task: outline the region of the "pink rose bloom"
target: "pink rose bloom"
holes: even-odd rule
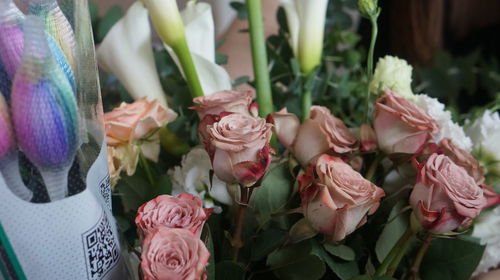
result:
[[[252,101],[255,97],[255,93],[253,91],[237,92],[238,91],[224,90],[226,91],[221,91],[205,96],[197,97],[193,99],[193,102],[199,106],[190,107],[197,112],[201,121],[206,115],[218,115],[223,112],[228,112],[239,113],[247,115],[251,115],[250,114],[249,110],[252,109],[252,111],[259,110],[253,105],[251,109]]]
[[[208,115],[202,120],[199,130],[203,141],[212,161],[212,165],[214,172],[219,179],[229,184],[237,182],[246,186],[251,186],[263,176],[271,161],[269,141],[272,135],[271,124],[266,123],[265,119],[250,116],[245,114],[237,113],[224,113],[219,116]]]
[[[174,229],[161,227],[154,231],[146,237],[143,243],[140,266],[145,280],[197,280],[204,279],[205,275],[205,268],[208,264],[210,254],[205,245],[199,238],[186,229]]]
[[[477,184],[482,184],[484,181],[484,172],[478,161],[469,153],[463,150],[458,147],[449,139],[446,138],[440,141],[439,146],[444,154],[450,158],[455,164],[464,168],[470,176],[474,178]]]
[[[106,134],[107,144],[113,146],[130,143],[135,140],[141,139],[154,130],[164,126],[169,122],[173,121],[177,116],[175,112],[168,108],[166,108],[157,100],[150,102],[146,98],[142,98],[133,103],[129,104],[123,102],[120,106],[114,109],[110,112],[104,114],[104,118]]]
[[[330,110],[325,107],[319,106],[312,106],[309,119],[305,120],[301,125],[296,115],[288,113],[286,108],[269,116],[269,121],[274,124],[275,131],[280,142],[291,151],[300,163],[304,166],[311,162],[323,153],[338,155],[351,152],[357,148],[357,140],[349,131],[342,121],[331,114]]]
[[[414,154],[431,138],[431,134],[439,130],[436,122],[432,119],[423,111],[414,104],[408,101],[402,97],[386,89],[385,94],[376,101],[374,115],[374,129],[377,135],[378,143],[381,150],[388,154],[395,153],[401,153]]]
[[[449,232],[461,226],[466,226],[471,222],[473,218],[477,217],[486,204],[486,200],[483,193],[483,189],[479,186],[472,177],[468,175],[465,169],[457,165],[447,156],[434,153],[424,162],[419,165],[418,170],[416,183],[410,196],[410,203],[418,219],[423,227],[431,232],[440,233]]]
[[[364,152],[375,150],[378,146],[377,141],[377,137],[375,132],[373,128],[369,125],[365,123],[363,123],[360,127],[360,150]]]
[[[182,228],[188,230],[198,237],[200,236],[204,224],[213,210],[212,208],[203,208],[201,199],[190,194],[184,193],[176,197],[168,195],[161,195],[149,201],[141,206],[138,211],[135,222],[142,235],[146,236],[153,231],[161,227],[174,228]]]
[[[343,239],[366,222],[367,216],[375,212],[379,205],[379,201],[385,194],[383,190],[364,178],[347,164],[338,158],[332,157],[328,155],[321,155],[318,159],[315,166],[309,166],[306,173],[302,175],[298,178],[300,188],[301,202],[301,207],[306,219],[313,229],[326,235],[329,241],[338,241]]]

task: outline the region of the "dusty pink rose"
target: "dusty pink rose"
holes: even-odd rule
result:
[[[154,231],[146,237],[143,243],[140,266],[145,280],[198,280],[203,279],[206,274],[205,268],[208,264],[210,254],[205,245],[199,238],[186,229],[174,229],[161,227]]]
[[[285,108],[269,116],[269,121],[274,124],[275,131],[281,143],[290,150],[302,165],[306,165],[320,155],[324,153],[337,155],[351,152],[357,148],[357,140],[349,131],[342,121],[331,114],[330,110],[321,106],[312,106],[309,119],[306,120],[301,124],[296,116],[287,112]]]
[[[130,143],[131,142],[142,138],[152,131],[165,125],[169,122],[173,121],[177,116],[175,112],[168,108],[165,108],[158,100],[152,101],[148,101],[145,97],[130,104],[124,103],[110,112],[104,114],[104,118],[106,134],[107,144],[113,146]]]
[[[414,104],[408,101],[402,97],[386,89],[385,94],[376,101],[374,115],[374,129],[376,133],[380,149],[386,153],[402,153],[413,154],[419,150],[430,138],[432,133],[438,130],[436,122],[432,119],[423,111]]]
[[[248,186],[252,185],[263,176],[271,161],[269,141],[272,135],[271,129],[272,125],[267,123],[264,119],[243,114],[237,113],[224,113],[218,116],[208,115],[202,120],[199,130],[202,140],[211,158],[214,172],[218,178],[227,183],[238,183]]]
[[[366,222],[367,216],[375,212],[379,205],[379,201],[385,194],[383,190],[364,178],[347,164],[338,158],[332,157],[328,155],[322,155],[318,158],[315,166],[309,166],[306,173],[298,178],[301,198],[301,207],[306,219],[315,230],[324,234],[331,241],[338,241],[343,239]]]
[[[161,227],[176,228],[182,228],[188,230],[198,237],[200,236],[204,224],[213,210],[212,208],[203,208],[201,199],[190,194],[184,193],[176,197],[168,195],[161,195],[149,201],[141,206],[138,211],[135,222],[142,235],[144,236]]]
[[[494,206],[500,204],[500,195],[496,193],[494,189],[484,184],[481,184],[481,186],[483,190],[484,196],[486,200],[486,204],[484,205],[483,209],[489,208]]]
[[[483,189],[477,185],[473,178],[467,174],[465,169],[457,165],[447,156],[434,153],[424,162],[419,165],[418,170],[416,183],[410,196],[410,204],[422,226],[426,229],[433,232],[440,233],[448,232],[453,230],[460,226],[465,226],[469,224],[473,218],[477,217],[486,204],[486,200],[483,193]]]
[[[440,141],[439,146],[444,154],[450,158],[455,164],[464,168],[470,176],[474,178],[477,184],[482,184],[484,181],[484,172],[478,161],[469,153],[463,150],[458,147],[449,139],[446,138]]]
[[[197,112],[200,119],[202,119],[207,115],[211,114],[214,115],[218,115],[223,112],[228,112],[239,113],[243,114],[250,115],[249,110],[255,111],[256,107],[251,108],[252,101],[255,97],[255,93],[252,91],[239,92],[237,91],[226,90],[224,91],[220,91],[207,96],[203,96],[194,98],[193,102],[199,106],[190,107]]]
[[[377,141],[377,137],[375,132],[373,128],[369,125],[365,123],[363,123],[360,127],[360,150],[364,152],[375,150],[378,146]]]

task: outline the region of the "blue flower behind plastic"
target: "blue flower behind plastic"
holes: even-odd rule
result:
[[[25,47],[22,61],[17,72],[12,86],[11,101],[11,107],[13,123],[19,147],[31,161],[40,168],[47,170],[64,168],[71,165],[76,153],[79,143],[78,111],[77,104],[72,88],[63,71],[59,66],[50,51],[46,36],[44,36],[42,21],[34,16],[27,16],[25,24]]]

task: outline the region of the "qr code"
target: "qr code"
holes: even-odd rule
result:
[[[100,221],[96,225],[96,226],[82,235],[86,257],[88,280],[100,280],[117,264],[120,256],[118,246],[105,213],[103,213]]]
[[[110,176],[108,175],[100,182],[99,186],[100,192],[109,210],[112,210],[111,197],[111,191]]]

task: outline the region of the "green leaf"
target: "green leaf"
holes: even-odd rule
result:
[[[408,213],[400,214],[401,210],[405,205],[405,201],[399,201],[392,209],[389,216],[388,221],[390,221],[384,228],[376,243],[375,250],[378,260],[382,262],[406,230],[408,226],[408,219],[409,221]]]
[[[292,280],[299,280],[306,279],[311,280],[320,279],[326,271],[325,265],[322,259],[316,255],[310,254],[312,247],[312,242],[309,240],[285,247],[273,252],[268,256],[267,265],[270,266],[276,276],[281,279]]]
[[[313,253],[323,259],[329,267],[340,279],[344,280],[348,280],[359,274],[359,269],[355,261],[344,262],[346,261],[337,261],[326,252],[324,248],[322,248],[318,243],[314,243]]]
[[[207,280],[214,280],[216,279],[216,275],[215,270],[216,270],[215,266],[214,247],[210,228],[208,224],[209,223],[206,223],[203,230],[201,240],[203,240],[210,254],[209,262],[207,268]]]
[[[479,263],[483,254],[485,247],[477,243],[456,239],[436,239],[432,241],[431,245],[426,253],[421,266],[420,273],[421,279],[432,280],[468,280]]]
[[[248,17],[248,12],[244,3],[236,2],[231,2],[230,5],[234,10],[236,10],[238,18],[242,20],[246,20]]]
[[[354,250],[349,247],[345,245],[339,245],[325,244],[324,247],[326,251],[335,256],[347,261],[351,261],[355,259],[355,254]]]
[[[172,190],[172,185],[170,177],[166,174],[161,175],[157,180],[156,178],[156,184],[152,187],[150,196],[153,198],[159,195],[167,194],[171,194]]]
[[[281,230],[273,228],[269,228],[260,234],[251,244],[251,258],[254,262],[266,256],[271,252],[281,245],[285,242],[287,238],[288,232]]]
[[[273,213],[283,208],[287,202],[293,190],[293,185],[291,176],[288,170],[288,167],[286,162],[277,165],[270,169],[263,181],[260,187],[255,189],[250,204],[255,211],[256,217],[260,225],[267,223],[271,218]]]
[[[112,6],[107,12],[104,16],[99,22],[97,26],[96,35],[96,39],[97,43],[101,42],[112,27],[123,15],[123,13],[122,9],[118,6]],[[122,42],[118,42],[116,43],[120,43]]]
[[[97,20],[98,18],[98,8],[97,4],[93,1],[88,1],[89,11],[90,18],[93,25]]]
[[[228,60],[228,56],[220,53],[216,52],[215,56],[215,60],[216,64],[221,65],[223,65],[227,64]]]
[[[245,276],[245,272],[243,266],[237,263],[229,261],[224,261],[217,263],[215,267],[216,275],[215,279],[218,280],[243,280]]]

